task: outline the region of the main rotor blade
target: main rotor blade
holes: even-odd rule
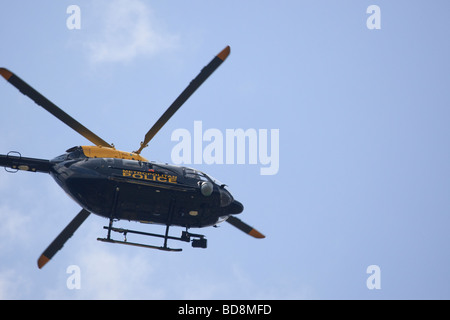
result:
[[[38,259],[38,264],[39,270],[60,250],[68,239],[69,239],[90,214],[90,212],[86,210],[82,209],[78,214],[63,230],[47,248]]]
[[[191,82],[186,88],[177,98],[172,104],[157,121],[153,126],[147,133],[144,140],[141,144],[140,148],[136,151],[133,152],[139,154],[147,145],[150,141],[156,134],[174,114],[187,100],[201,85],[222,63],[226,59],[230,53],[230,47],[228,46],[221,51],[218,55],[214,57],[210,63],[202,69],[200,73]]]
[[[265,236],[258,231],[252,227],[248,225],[239,219],[233,216],[229,216],[226,221],[235,227],[244,232],[256,238],[265,238]]]
[[[10,83],[14,86],[22,93],[27,96],[37,104],[42,107],[64,123],[87,139],[93,143],[98,146],[112,147],[110,144],[106,142],[69,115],[62,110],[49,100],[16,75],[7,69],[4,68],[0,68],[0,74]]]

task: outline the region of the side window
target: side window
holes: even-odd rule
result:
[[[132,169],[141,170],[142,168],[142,162],[140,161],[132,160],[122,159],[123,168],[124,167],[130,168]]]

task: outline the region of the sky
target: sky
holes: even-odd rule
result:
[[[224,146],[227,130],[249,130],[257,134],[258,144],[244,149],[244,160],[209,164],[205,157],[185,165],[207,172],[228,185],[234,197],[245,205],[240,218],[266,235],[265,239],[253,239],[225,222],[217,228],[191,229],[207,236],[208,249],[195,249],[184,243],[168,242],[184,251],[173,253],[97,242],[96,237],[104,237],[107,220],[92,214],[52,260],[40,271],[36,265],[40,254],[81,209],[47,174],[0,171],[0,299],[426,299],[450,299],[450,263],[450,153],[449,149],[450,84],[449,1],[322,0],[318,1],[152,1],[135,0],[91,1],[25,1],[0,3],[0,65],[12,71],[92,131],[121,150],[136,150],[150,127],[197,74],[217,54],[229,44],[232,54],[160,131],[141,154],[149,160],[173,163],[174,133],[184,128],[194,138],[195,124],[201,122],[202,132],[222,133]],[[91,143],[36,105],[3,79],[0,83],[0,154],[17,151],[25,157],[52,159],[71,147]],[[150,232],[164,232],[164,227],[121,221],[116,226]],[[269,155],[278,167],[263,175]],[[204,151],[211,142],[204,137],[199,148]],[[183,229],[173,227],[170,234],[177,236]],[[134,239],[157,244],[159,239]]]

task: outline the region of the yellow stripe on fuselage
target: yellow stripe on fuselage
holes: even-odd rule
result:
[[[99,146],[81,146],[82,149],[85,156],[91,158],[114,158],[121,159],[136,160],[141,161],[148,162],[148,160],[138,154],[135,153],[122,151],[111,148]]]

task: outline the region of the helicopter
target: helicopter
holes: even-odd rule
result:
[[[244,208],[241,202],[235,199],[225,185],[209,175],[193,168],[150,161],[141,156],[141,152],[158,132],[175,113],[202,84],[225,60],[231,54],[229,45],[209,62],[160,117],[146,134],[138,149],[132,152],[120,151],[84,126],[61,109],[8,69],[0,68],[0,75],[18,90],[89,141],[95,145],[68,148],[65,153],[50,160],[24,157],[16,151],[12,151],[5,155],[0,155],[0,164],[9,172],[25,171],[49,174],[57,183],[82,209],[41,254],[37,262],[39,269],[48,263],[87,218],[93,213],[99,216],[109,219],[109,225],[102,227],[107,230],[105,238],[97,238],[98,241],[176,252],[183,249],[168,247],[168,239],[191,243],[193,248],[207,248],[207,240],[204,235],[189,232],[190,228],[200,228],[214,226],[225,221],[254,238],[265,238],[264,235],[235,216],[243,212]],[[165,233],[152,233],[114,227],[113,223],[120,220],[134,221],[165,226]],[[163,239],[163,246],[127,241],[127,234],[135,234]],[[179,237],[169,235],[169,229],[172,225],[185,228]],[[112,232],[124,235],[124,240],[113,239]]]

